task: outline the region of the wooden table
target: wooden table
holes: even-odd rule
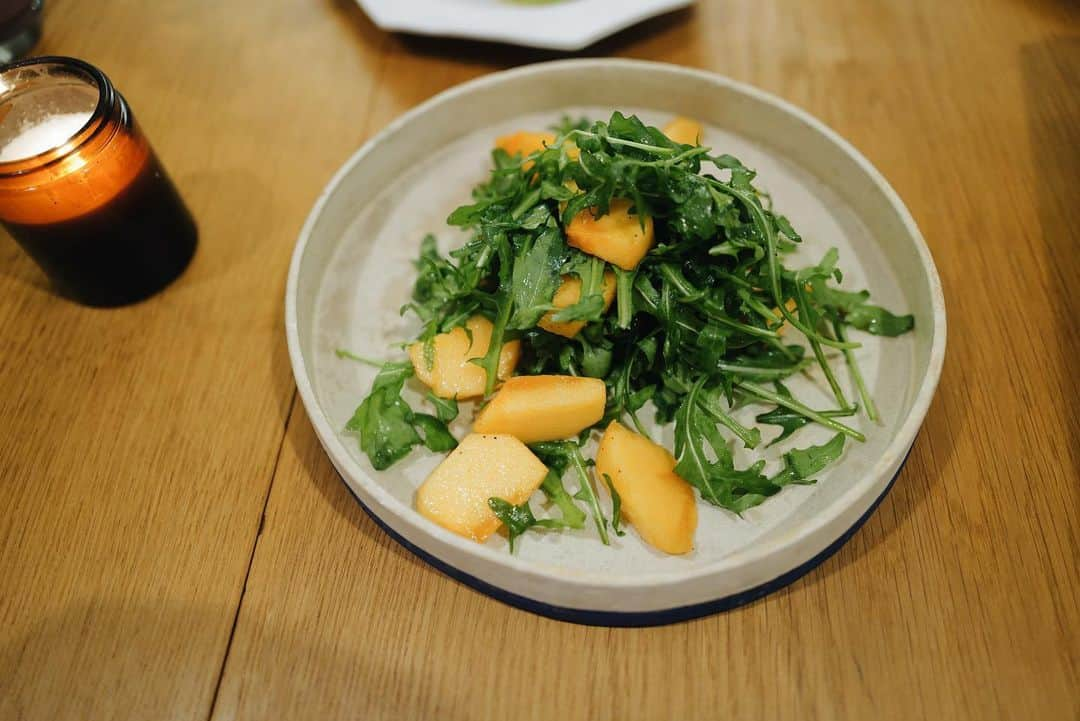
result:
[[[7,237],[0,245],[0,719],[771,719],[1076,719],[1080,713],[1080,393],[1080,334],[1074,309],[1080,272],[1080,6],[1069,0],[872,1],[714,0],[622,33],[587,53],[654,59],[705,68],[750,82],[801,105],[851,139],[893,183],[919,222],[941,270],[950,314],[949,351],[940,389],[906,468],[877,513],[836,556],[792,586],[737,611],[674,626],[644,630],[589,628],[547,620],[492,601],[423,564],[379,531],[351,498],[322,452],[296,395],[285,347],[282,304],[287,262],[303,218],[331,173],[362,142],[399,113],[453,84],[502,68],[555,57],[547,52],[382,34],[349,0],[49,0],[42,52],[80,56],[102,67],[131,102],[201,223],[201,248],[183,279],[149,302],[109,311],[81,308],[51,294],[38,270]]]

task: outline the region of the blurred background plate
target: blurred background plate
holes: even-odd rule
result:
[[[614,33],[651,17],[691,5],[694,0],[357,0],[376,25],[384,30],[492,41],[564,51],[580,50]]]

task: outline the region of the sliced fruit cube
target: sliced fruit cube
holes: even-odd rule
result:
[[[496,433],[513,435],[525,443],[564,439],[572,437],[596,423],[603,417],[606,401],[606,386],[601,379],[573,376],[541,375],[537,376],[516,376],[507,380],[500,390],[482,410],[475,421],[474,431],[478,433]]]
[[[424,342],[416,342],[409,347],[409,353],[417,378],[430,387],[435,395],[445,398],[465,399],[483,396],[486,383],[486,371],[469,360],[483,356],[488,352],[493,326],[489,320],[481,316],[474,316],[466,322],[466,328],[459,327],[435,337],[433,343],[431,365],[427,361]],[[520,341],[514,340],[504,344],[501,350],[498,367],[498,378],[503,381],[512,374],[517,363],[520,352]]]
[[[435,469],[416,492],[416,509],[425,517],[450,531],[482,543],[501,526],[501,522],[488,506],[488,498],[497,497],[516,505],[523,503],[538,489],[548,472],[547,467],[519,440],[509,435],[483,435],[474,433],[466,436],[460,443]]]
[[[655,243],[654,226],[651,218],[645,217],[643,228],[641,215],[630,214],[631,200],[619,198],[611,201],[608,213],[598,218],[593,217],[593,208],[584,209],[573,218],[566,228],[567,243],[589,254],[603,259],[626,270],[633,270]]]
[[[659,550],[672,554],[683,554],[693,550],[693,539],[697,524],[697,506],[693,488],[674,472],[675,460],[667,449],[638,434],[627,429],[617,422],[612,422],[601,439],[596,458],[596,474],[601,480],[606,473],[621,498],[623,515],[645,541]]]

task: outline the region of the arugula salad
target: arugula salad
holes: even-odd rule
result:
[[[802,240],[794,227],[754,185],[755,173],[735,158],[703,146],[701,124],[678,117],[661,130],[615,111],[608,121],[564,120],[549,132],[519,132],[496,140],[490,175],[446,221],[471,235],[462,246],[443,256],[430,235],[421,243],[411,301],[402,309],[422,322],[420,335],[405,345],[409,358],[381,364],[370,391],[346,426],[377,470],[386,469],[420,446],[447,455],[417,491],[415,508],[432,522],[480,543],[505,525],[511,548],[524,532],[591,528],[606,545],[629,524],[646,543],[669,554],[692,552],[699,499],[739,515],[793,484],[807,484],[842,455],[846,443],[866,440],[846,419],[861,413],[874,422],[879,415],[852,351],[860,347],[858,333],[895,337],[913,329],[914,319],[871,304],[869,291],[842,291],[838,252],[830,248],[816,265],[791,269],[783,260]],[[831,441],[786,451],[779,471],[766,474],[765,459],[737,468],[732,448],[737,444],[758,453],[764,446],[762,427],[775,427],[769,445],[783,441],[812,423],[832,431]],[[786,378],[817,368],[834,396],[830,407],[812,407],[789,392]],[[478,401],[471,432],[459,440],[449,427],[467,400]],[[645,413],[661,425],[674,423],[674,448],[667,449],[648,436]],[[426,408],[414,408],[401,396],[406,382],[424,384]],[[751,426],[735,420],[734,410],[753,404],[761,408]],[[586,458],[586,442],[600,433],[598,451]]]

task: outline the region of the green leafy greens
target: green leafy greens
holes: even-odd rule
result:
[[[549,502],[559,510],[560,518],[536,518],[527,500],[516,506],[501,498],[490,498],[487,503],[497,517],[507,526],[511,551],[517,538],[531,528],[561,529],[566,528],[580,529],[584,527],[587,515],[574,502],[574,498],[565,488],[562,479],[569,467],[579,458],[583,464],[578,448],[569,443],[544,443],[532,448],[550,469],[541,486],[541,490]],[[579,477],[580,482],[592,492],[588,477]],[[616,532],[621,534],[616,525]],[[578,496],[584,495],[579,491]]]
[[[644,434],[639,415],[650,401],[659,423],[675,422],[676,471],[710,503],[740,514],[792,483],[808,483],[842,453],[846,439],[865,440],[861,432],[839,420],[863,411],[872,422],[879,416],[854,356],[861,344],[848,338],[850,328],[881,336],[896,336],[911,330],[915,320],[870,304],[870,292],[841,290],[834,284],[843,280],[836,249],[829,250],[816,265],[792,270],[781,259],[803,241],[788,219],[772,211],[770,198],[754,187],[755,173],[731,155],[714,155],[709,148],[678,144],[634,117],[615,112],[605,123],[566,118],[554,127],[555,141],[523,158],[495,149],[490,179],[473,189],[473,201],[449,214],[448,223],[471,232],[467,243],[443,256],[431,235],[422,242],[411,301],[403,308],[421,320],[420,341],[430,364],[434,338],[480,313],[494,324],[490,346],[484,357],[472,360],[487,371],[486,395],[493,393],[501,347],[511,339],[523,342],[518,373],[584,375],[605,380],[608,402],[602,424],[626,419]],[[446,425],[457,415],[457,403],[428,395],[436,415],[414,412],[400,395],[412,369],[408,363],[386,363],[348,425],[377,469],[387,468],[420,444],[439,452],[455,447]],[[587,510],[603,543],[609,543],[608,528],[619,534],[620,499],[609,478],[602,479],[612,502],[612,519],[606,518],[577,442],[536,443],[532,448],[551,470],[542,487],[554,516],[538,519],[527,502],[516,506],[495,497],[488,504],[509,530],[511,544],[529,528],[583,528]],[[564,228],[580,213],[605,214],[614,199],[629,199],[634,213],[654,222],[656,244],[634,270],[616,268],[567,244]],[[781,432],[769,445],[785,440],[806,425],[817,424],[836,433],[828,443],[786,452],[782,471],[767,477],[764,459],[737,469],[730,443],[757,450],[762,444],[762,431],[735,420],[734,410],[747,403],[769,403],[775,407],[756,416],[758,424],[777,426]],[[815,365],[821,369],[837,405],[820,411],[794,398],[782,381]],[[539,319],[552,310],[556,321],[586,321],[586,327],[571,339],[538,328]],[[551,301],[566,274],[582,280],[579,301],[557,310]],[[607,270],[616,274],[616,309],[606,314],[601,288]],[[851,403],[829,355],[842,357],[860,404]],[[572,497],[560,480],[572,468],[580,490]],[[807,347],[782,335],[786,327],[804,337]]]
[[[360,435],[361,449],[368,455],[375,469],[383,470],[405,457],[415,446],[422,444],[433,452],[446,452],[456,447],[457,443],[447,427],[448,405],[440,404],[438,416],[414,412],[401,396],[404,383],[414,372],[411,362],[385,363],[374,380],[371,393],[360,405],[346,425],[346,431]]]

